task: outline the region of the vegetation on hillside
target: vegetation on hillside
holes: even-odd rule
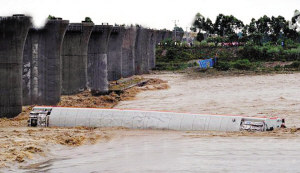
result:
[[[253,18],[250,23],[245,25],[243,22],[232,15],[227,15],[219,14],[214,22],[197,12],[191,31],[198,32],[196,42],[191,46],[184,42],[182,43],[176,43],[171,40],[164,40],[157,48],[156,56],[157,58],[157,65],[156,69],[171,70],[182,69],[191,66],[197,65],[196,60],[218,57],[218,62],[216,68],[220,70],[238,69],[245,70],[255,70],[259,68],[264,68],[263,64],[266,62],[291,62],[287,65],[274,67],[274,69],[289,68],[300,70],[300,32],[295,28],[289,27],[295,24],[300,17],[300,13],[297,9],[293,18],[289,21],[282,16],[274,17],[275,16],[269,17],[265,15],[257,20]],[[238,46],[224,46],[224,43],[238,42]]]

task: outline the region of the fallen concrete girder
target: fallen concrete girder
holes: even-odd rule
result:
[[[107,57],[108,43],[111,31],[113,27],[112,25],[95,25],[95,26],[90,37],[88,48],[88,87],[94,95],[95,94],[104,94],[108,93],[108,88]]]
[[[69,25],[63,40],[62,53],[61,57],[62,59],[62,93],[67,95],[76,94],[86,89],[87,89],[87,54],[89,39],[94,26],[93,22],[84,22],[80,23],[72,23]]]
[[[23,80],[25,84],[23,87],[23,97],[24,101],[23,105],[29,105],[33,104],[44,105],[53,105],[57,104],[60,100],[61,92],[61,51],[64,35],[69,23],[69,20],[62,20],[61,18],[57,18],[46,21],[47,22],[43,28],[30,28],[26,41],[24,51],[24,60],[23,58],[24,67]]]
[[[0,117],[6,117],[10,118],[16,116],[22,112],[22,77],[23,55],[23,51],[26,37],[29,29],[32,25],[31,21],[31,17],[26,16],[22,15],[14,15],[11,17],[0,17],[0,80],[1,78],[0,87]]]
[[[43,117],[43,121],[38,122],[30,126],[38,126],[38,124],[46,124],[46,126],[71,127],[78,127],[82,126],[89,127],[123,127],[133,129],[147,129],[170,130],[193,131],[241,131],[245,130],[250,131],[266,131],[281,128],[284,124],[284,119],[278,118],[253,117],[241,116],[219,115],[183,113],[169,112],[149,111],[135,110],[113,109],[82,108],[50,107],[35,107],[31,113],[30,118],[31,116],[34,123],[39,117]],[[44,122],[49,122],[48,124]]]

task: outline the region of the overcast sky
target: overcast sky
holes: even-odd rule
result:
[[[288,20],[292,19],[293,13],[296,9],[300,10],[300,0],[228,0],[150,0],[146,1],[140,0],[0,0],[0,16],[7,16],[18,13],[25,14],[32,16],[36,26],[43,26],[45,20],[48,16],[50,14],[57,17],[61,17],[66,20],[70,20],[71,23],[80,22],[87,16],[92,18],[93,22],[97,24],[107,23],[112,24],[141,24],[142,26],[159,29],[167,28],[171,30],[174,26],[174,20],[179,20],[178,25],[186,30],[186,27],[190,27],[196,13],[200,12],[203,16],[208,17],[214,22],[218,14],[222,13],[225,15],[233,15],[244,22],[244,24],[249,24],[253,16],[256,19],[264,15],[271,16],[275,16],[282,15]]]

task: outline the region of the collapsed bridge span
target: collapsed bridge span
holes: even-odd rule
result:
[[[119,109],[78,108],[53,107],[35,107],[31,113],[29,126],[47,126],[70,127],[78,127],[82,126],[89,127],[123,127],[131,129],[148,129],[167,130],[190,131],[241,131],[245,130],[250,131],[267,131],[279,128],[284,126],[284,119],[278,118],[254,117],[227,115],[194,114],[190,113],[162,112],[156,111],[129,110]]]

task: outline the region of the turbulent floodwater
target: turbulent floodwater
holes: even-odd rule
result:
[[[193,133],[162,131],[128,131],[117,131],[112,140],[94,145],[77,147],[51,146],[50,150],[52,154],[49,160],[21,168],[12,168],[4,172],[20,172],[111,172],[224,172],[300,172],[300,138],[292,138],[280,134],[278,138],[272,137],[253,137],[249,136],[239,137],[221,137],[210,135],[200,137],[192,134],[199,133],[205,134],[208,132],[191,132]],[[168,81],[171,88],[167,90],[141,92],[134,101],[121,101],[117,108],[141,109],[150,110],[169,110],[183,112],[219,114],[240,114],[253,116],[257,115],[270,117],[275,116],[286,118],[286,125],[300,127],[300,96],[300,73],[294,74],[270,75],[203,78],[192,78],[177,74],[148,75],[149,78],[156,77]]]
[[[139,93],[135,100],[121,102],[115,107],[118,108],[156,110],[165,110],[169,111],[198,113],[219,114],[247,115],[252,116],[263,116],[272,117],[277,116],[282,118],[286,118],[286,126],[300,126],[300,98],[298,93],[300,93],[300,73],[294,74],[261,75],[259,76],[226,76],[221,77],[217,76],[209,78],[191,77],[185,74],[171,74],[143,75],[146,77],[153,78],[157,78],[168,81],[171,88],[167,90],[151,91],[147,91]]]
[[[277,139],[273,137],[260,138],[256,137],[207,137],[195,138],[192,134],[184,132],[152,131],[125,131],[109,142],[105,142],[90,146],[85,146],[73,148],[56,148],[52,150],[53,157],[48,161],[32,165],[15,171],[20,172],[91,172],[187,172],[299,172],[300,168],[300,139]]]

